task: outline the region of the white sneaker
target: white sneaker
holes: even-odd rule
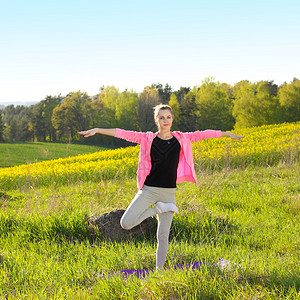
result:
[[[178,209],[176,205],[172,203],[159,202],[158,201],[155,205],[156,208],[159,213],[172,212],[178,213]]]

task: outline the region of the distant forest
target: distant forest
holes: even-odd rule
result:
[[[10,105],[0,110],[0,142],[41,141],[100,144],[104,145],[119,146],[127,145],[124,141],[99,135],[85,140],[76,132],[96,127],[109,128],[120,128],[139,131],[155,131],[156,127],[153,118],[153,107],[160,103],[169,104],[173,109],[174,115],[173,130],[188,131],[211,129],[230,130],[239,128],[300,121],[300,80],[295,78],[291,83],[285,83],[278,87],[273,81],[261,81],[253,83],[246,80],[241,81],[232,86],[226,83],[217,82],[212,78],[206,78],[201,85],[193,87],[182,87],[175,92],[168,84],[163,85],[159,83],[148,86],[139,94],[132,90],[121,91],[113,86],[100,87],[98,95],[92,96],[80,91],[72,92],[65,96],[48,96],[38,103],[28,107],[21,105],[16,106]]]

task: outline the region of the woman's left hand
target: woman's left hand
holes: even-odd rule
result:
[[[230,137],[230,138],[235,140],[239,140],[245,137],[245,136],[236,135],[230,132],[223,132],[222,130],[222,136],[225,137]]]
[[[228,133],[230,138],[232,139],[239,140],[245,137],[245,136],[236,135],[231,133]]]

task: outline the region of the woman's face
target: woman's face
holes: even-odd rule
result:
[[[156,121],[159,130],[170,130],[172,125],[173,120],[173,116],[170,110],[168,109],[163,109],[165,110],[160,110],[157,117]]]

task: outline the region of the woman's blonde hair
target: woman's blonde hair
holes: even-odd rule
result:
[[[173,116],[173,111],[171,107],[172,106],[170,106],[166,104],[158,104],[160,105],[156,105],[153,109],[154,109],[154,119],[157,124],[157,121],[158,115],[161,110],[168,110],[166,109],[170,110],[170,111],[172,115],[173,118],[174,114]]]

